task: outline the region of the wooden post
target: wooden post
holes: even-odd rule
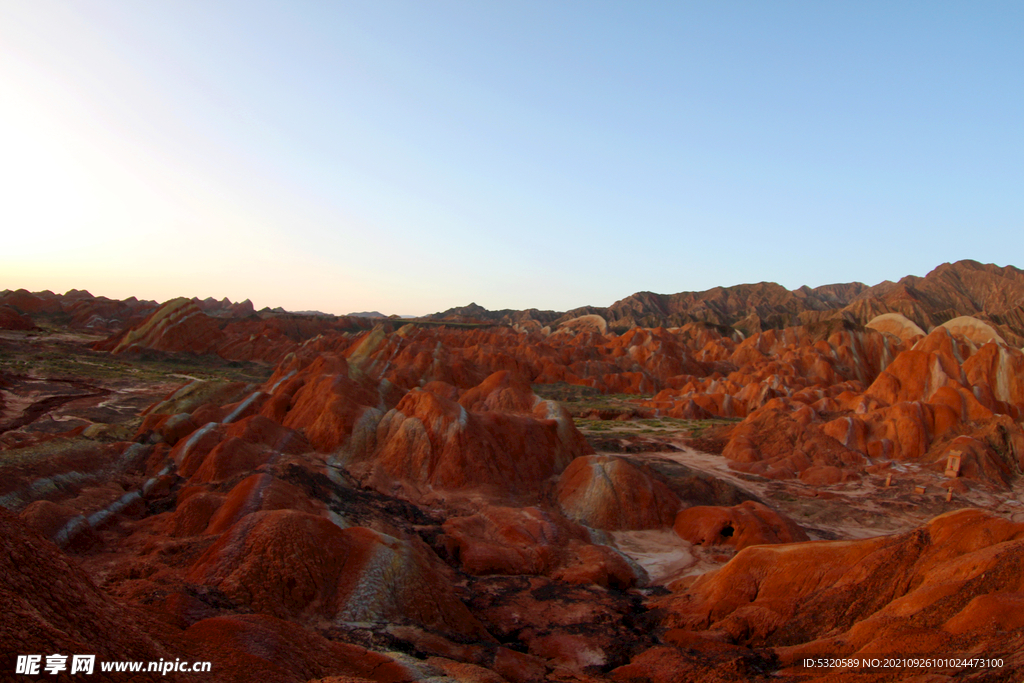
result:
[[[885,483],[885,487],[889,487],[891,485],[893,474],[889,473],[886,478]]]
[[[961,465],[961,451],[957,450],[956,451],[952,451],[948,454],[945,472],[945,476],[949,478],[958,478]]]
[[[953,491],[951,486],[947,491],[946,498],[946,502],[951,502]]]

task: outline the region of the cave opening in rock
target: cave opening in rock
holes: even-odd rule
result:
[[[727,525],[720,530],[720,535],[727,538],[733,536],[734,530],[733,525]]]

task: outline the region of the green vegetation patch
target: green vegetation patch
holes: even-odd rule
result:
[[[633,420],[610,420],[579,418],[575,419],[576,427],[585,433],[614,431],[626,434],[675,435],[691,438],[698,438],[710,430],[725,425],[730,425],[740,422],[738,418],[717,418],[705,420],[695,420],[665,417],[660,418]]]
[[[121,379],[129,379],[146,383],[185,382],[189,376],[206,380],[227,380],[261,384],[272,375],[273,367],[264,363],[227,361],[215,356],[117,357],[106,353],[93,351],[84,344],[65,341],[49,342],[44,339],[36,339],[31,347],[20,345],[13,348],[5,347],[0,355],[0,372],[43,378],[53,377],[106,381]]]

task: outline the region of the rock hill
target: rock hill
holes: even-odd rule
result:
[[[942,265],[923,277],[908,276],[895,283],[887,281],[871,287],[861,283],[836,284],[790,291],[774,283],[747,284],[674,294],[636,293],[605,308],[589,306],[562,313],[532,309],[489,311],[475,304],[431,315],[431,319],[467,322],[482,321],[521,325],[529,321],[554,329],[560,324],[583,315],[600,315],[615,329],[624,330],[634,327],[679,327],[696,322],[736,329],[747,335],[762,331],[827,320],[840,319],[863,325],[881,314],[899,313],[926,331],[959,316],[971,316],[992,325],[1007,341],[1018,347],[1024,346],[1024,272],[1012,266],[1002,267],[966,260]]]
[[[13,672],[18,653],[96,653],[100,659],[210,661],[213,683],[261,680],[288,683],[431,681],[502,682],[1002,681],[1024,676],[1024,582],[1024,355],[1016,341],[1022,271],[963,262],[899,282],[789,290],[768,283],[673,296],[638,294],[607,309],[489,314],[471,306],[429,322],[271,315],[225,301],[111,302],[83,294],[4,292],[7,318],[75,331],[87,310],[124,323],[101,341],[59,347],[83,363],[0,366],[0,563],[2,666]],[[975,655],[1000,662],[872,669],[803,667],[806,657]],[[56,354],[34,330],[9,330],[0,337],[0,350],[31,360]],[[264,369],[256,378],[214,377],[212,359]],[[146,380],[148,355],[172,365],[172,373]],[[192,675],[148,676],[138,680],[193,680]]]

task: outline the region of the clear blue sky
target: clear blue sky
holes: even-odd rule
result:
[[[873,284],[965,258],[1024,267],[1024,4],[1017,2],[397,2],[0,0],[0,218],[5,246],[0,252],[0,287],[63,290],[75,287],[114,297],[226,296],[286,308],[421,314],[475,301],[491,309],[607,305],[636,291],[675,292],[766,280],[792,287],[858,280]]]

